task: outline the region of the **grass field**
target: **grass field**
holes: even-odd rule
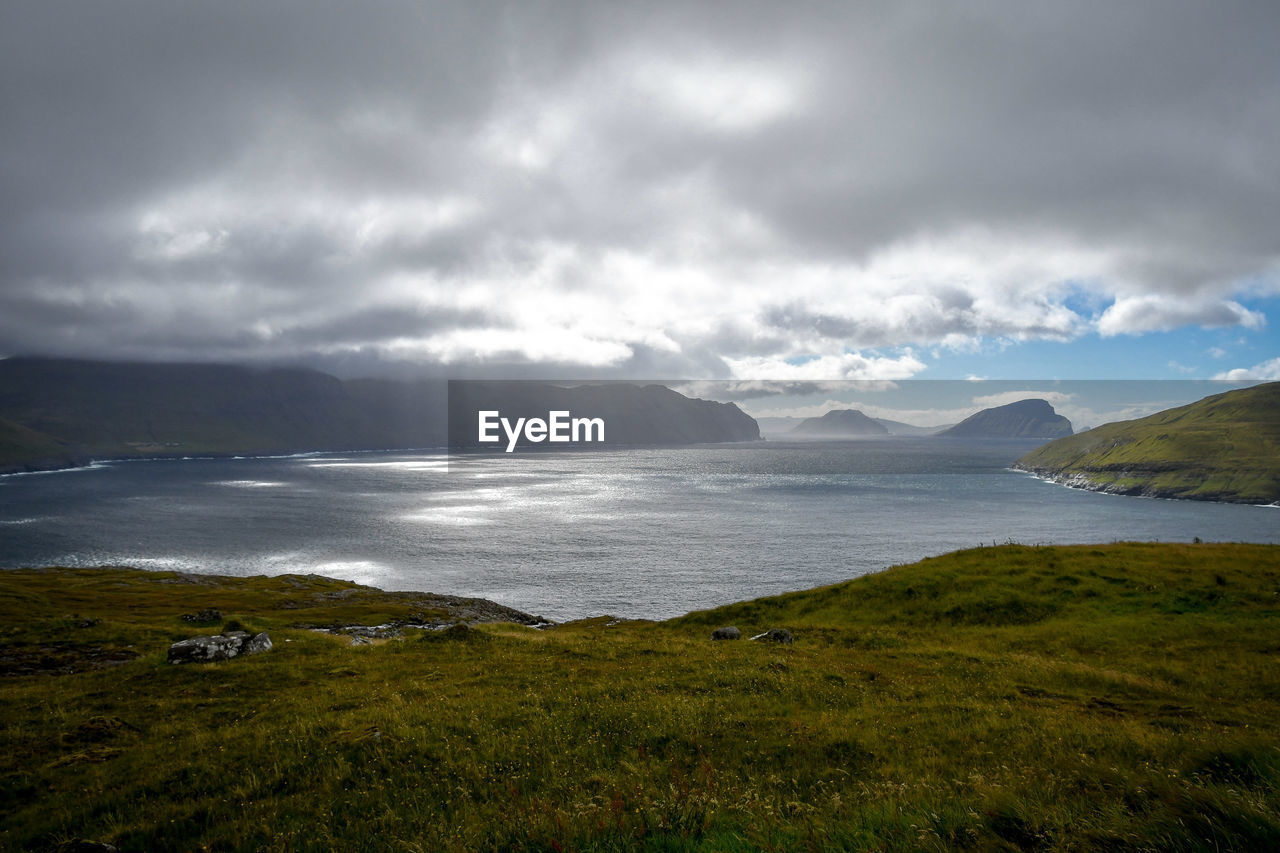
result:
[[[0,849],[52,849],[76,837],[109,842],[124,850],[1268,850],[1280,849],[1280,546],[1115,544],[1071,547],[1000,546],[954,553],[821,589],[747,602],[660,623],[591,619],[542,630],[511,624],[417,632],[364,647],[296,624],[373,623],[422,615],[420,603],[335,581],[302,577],[191,582],[177,575],[121,570],[0,571],[0,706],[4,727],[0,763]],[[276,647],[265,654],[216,664],[169,665],[164,656],[170,641],[223,627],[194,628],[179,617],[209,607],[253,630],[269,630]],[[748,636],[774,626],[792,630],[794,645],[709,640],[712,628],[732,623]]]
[[[1132,421],[1112,423],[1048,443],[1019,459],[1015,467],[1070,483],[1117,493],[1262,504],[1280,502],[1280,381],[1210,396],[1197,402]]]

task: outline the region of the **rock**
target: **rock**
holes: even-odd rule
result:
[[[244,650],[244,654],[253,654],[270,650],[274,646],[266,632],[260,632],[252,637],[245,645]]]
[[[252,635],[245,631],[232,631],[227,634],[195,637],[173,643],[168,650],[168,661],[175,664],[227,660],[243,654],[252,654],[270,649],[272,644],[266,632]]]
[[[736,640],[741,638],[741,632],[737,627],[731,626],[723,626],[714,630],[711,635],[711,640]]]
[[[350,646],[357,646],[372,645],[372,641],[369,637],[357,634],[350,637]]]
[[[789,630],[782,628],[773,628],[750,638],[752,640],[762,640],[786,644],[793,644],[793,638]]]
[[[180,618],[184,621],[190,623],[208,623],[217,622],[222,620],[222,615],[218,609],[205,609],[193,614],[183,614]]]
[[[117,853],[118,847],[107,843],[76,838],[62,843],[56,849],[57,853]]]

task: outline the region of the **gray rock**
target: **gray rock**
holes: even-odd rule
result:
[[[793,644],[793,638],[789,630],[782,628],[773,628],[750,638],[752,640],[762,640],[786,644]]]
[[[243,653],[248,654],[253,654],[270,650],[273,646],[272,642],[266,632],[260,632],[252,637],[245,645]]]
[[[168,650],[168,661],[175,664],[227,660],[243,654],[252,654],[270,649],[272,644],[267,634],[263,632],[253,636],[245,631],[232,631],[227,634],[195,637],[173,643]]]
[[[714,630],[711,635],[711,640],[736,640],[741,638],[741,632],[737,627],[731,626],[723,626]]]

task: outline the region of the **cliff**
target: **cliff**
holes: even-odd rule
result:
[[[97,362],[65,359],[11,358],[0,361],[0,473],[68,467],[95,459],[277,454],[302,452],[443,447],[449,440],[446,381],[403,381],[367,379],[343,381],[322,372],[301,368],[260,369],[230,365]],[[510,405],[509,414],[545,417],[548,409],[568,409],[580,416],[608,418],[607,444],[619,445],[666,445],[759,439],[756,422],[731,404],[691,399],[664,387],[611,384],[565,388],[546,383],[459,383],[492,409]]]
[[[1051,404],[1042,399],[1028,399],[1001,406],[983,410],[967,418],[958,424],[936,434],[945,437],[982,438],[1040,438],[1051,439],[1072,435],[1071,421],[1055,412]]]
[[[604,439],[600,446],[662,446],[759,440],[760,436],[757,422],[734,404],[689,398],[663,386],[622,383],[567,385],[541,382],[451,381],[449,385],[449,447],[454,448],[479,448],[477,421],[479,411],[496,411],[513,422],[518,418],[546,418],[551,411],[571,411],[573,418],[600,418],[605,422]],[[522,448],[536,445],[522,438],[516,446]]]

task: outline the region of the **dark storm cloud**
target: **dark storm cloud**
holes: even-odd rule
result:
[[[128,357],[292,360],[376,371],[414,364],[436,372],[482,371],[721,376],[763,370],[791,379],[798,358],[824,369],[900,375],[923,366],[909,354],[863,358],[856,349],[1149,331],[1189,324],[1262,326],[1265,318],[1239,304],[1243,294],[1278,292],[1274,213],[1280,206],[1279,13],[1273,3],[536,3],[37,3],[7,4],[0,15],[0,351]]]

